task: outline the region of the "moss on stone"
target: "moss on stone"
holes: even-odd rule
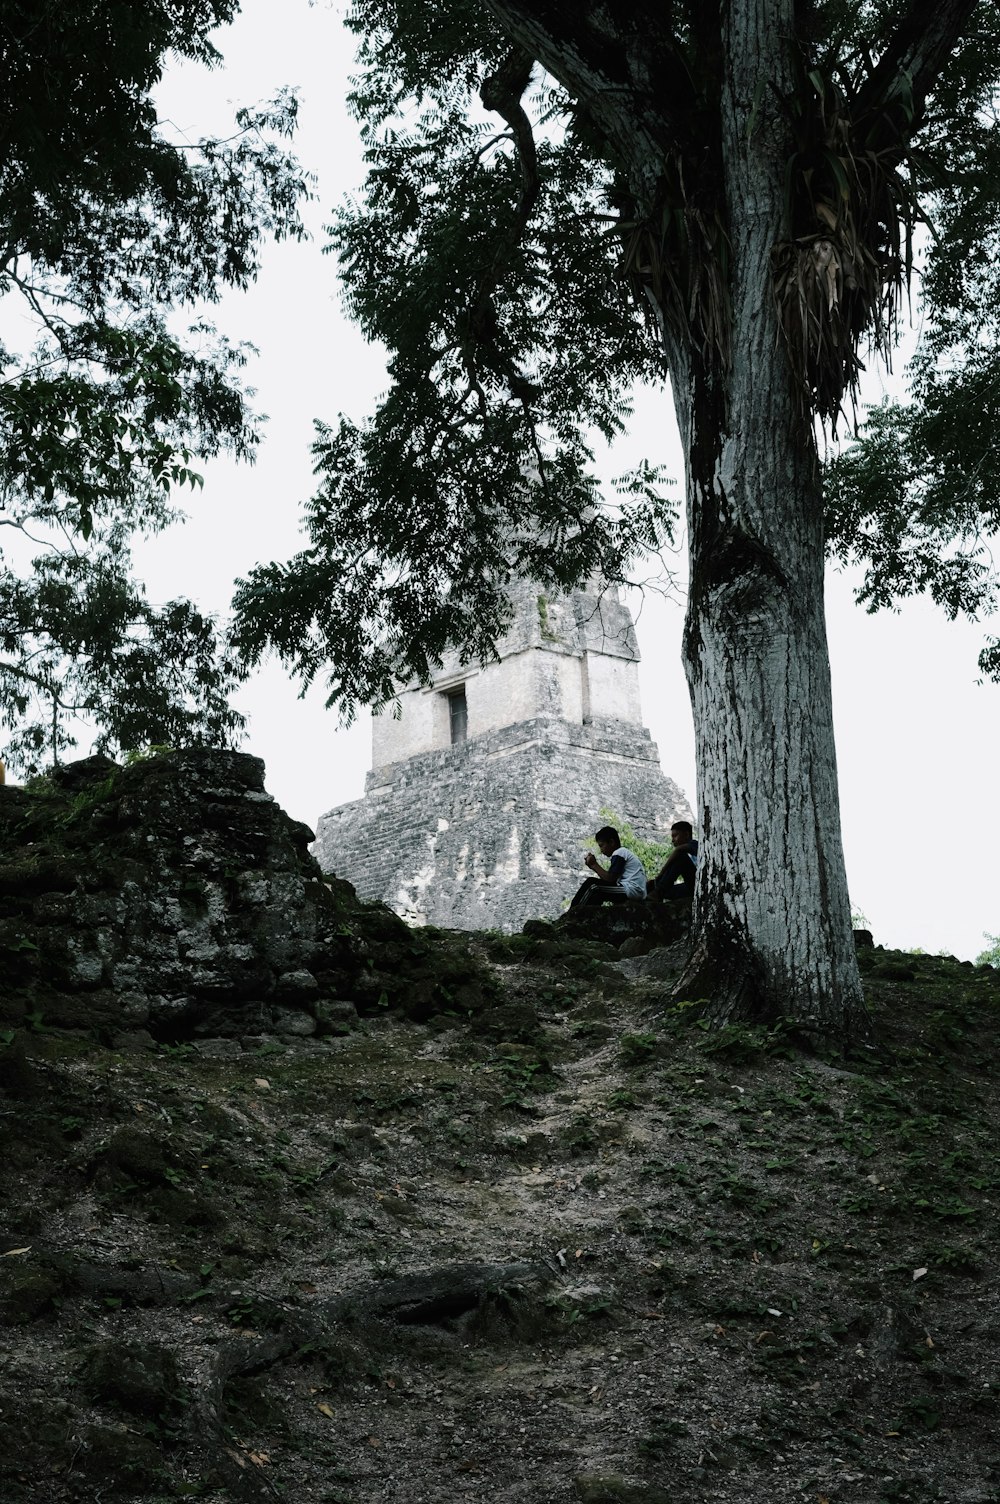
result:
[[[0,1322],[14,1326],[25,1324],[52,1310],[54,1302],[61,1293],[62,1281],[54,1271],[36,1267],[21,1267],[9,1259],[0,1264]]]
[[[117,1130],[99,1152],[94,1161],[95,1171],[100,1179],[118,1184],[135,1181],[149,1185],[167,1184],[171,1173],[177,1173],[175,1163],[167,1156],[161,1143],[153,1134],[130,1125]]]
[[[0,1045],[0,1088],[12,1097],[22,1101],[30,1099],[44,1092],[44,1084],[34,1066],[28,1058],[24,1036],[19,1032],[5,1045]]]
[[[169,1427],[177,1422],[183,1410],[183,1398],[176,1360],[170,1350],[147,1343],[131,1343],[111,1340],[95,1345],[86,1353],[78,1371],[78,1379],[83,1393],[101,1403],[112,1404],[132,1414]]]

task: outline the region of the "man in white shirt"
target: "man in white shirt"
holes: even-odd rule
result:
[[[629,898],[646,898],[647,880],[644,868],[635,854],[621,845],[618,830],[606,825],[596,833],[595,839],[603,856],[610,861],[606,869],[591,852],[583,859],[594,875],[586,880],[571,901],[570,908],[587,903],[617,902]]]

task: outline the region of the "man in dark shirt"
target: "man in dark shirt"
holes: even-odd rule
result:
[[[649,885],[650,896],[670,901],[679,898],[693,898],[698,848],[698,842],[693,839],[693,828],[689,821],[677,821],[671,828],[671,838],[674,850],[655,879]]]

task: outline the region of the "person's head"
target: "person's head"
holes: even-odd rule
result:
[[[601,852],[606,856],[611,855],[621,844],[619,833],[614,827],[604,826],[595,833],[595,839]]]
[[[673,824],[671,828],[671,838],[673,846],[678,847],[690,842],[693,838],[693,828],[691,822],[679,821]]]

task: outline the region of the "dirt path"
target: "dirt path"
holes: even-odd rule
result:
[[[908,1020],[892,1061],[826,1062],[798,1055],[782,1028],[708,1035],[691,1012],[668,1010],[669,956],[651,980],[594,953],[514,965],[492,951],[503,1000],[496,1027],[440,1018],[424,1026],[385,1016],[325,1042],[209,1041],[196,1048],[114,1050],[50,1031],[9,1042],[4,1074],[15,1130],[4,1183],[10,1209],[0,1271],[9,1342],[1,1381],[3,1504],[264,1500],[316,1503],[680,1504],[709,1499],[726,1504],[996,1502],[996,1286],[989,1249],[996,1230],[996,1105],[984,1040],[992,1040],[1000,992],[993,974],[968,977],[928,961],[906,992],[886,981],[880,1005]]]

